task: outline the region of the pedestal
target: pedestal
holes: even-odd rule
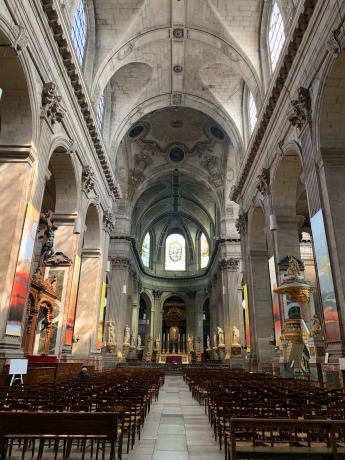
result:
[[[115,349],[117,345],[118,344],[114,343],[110,342],[111,343],[107,343],[107,348],[110,353],[114,353],[113,352]]]
[[[233,356],[234,354],[236,356],[241,355],[241,345],[237,344],[232,344],[231,349],[232,347]]]

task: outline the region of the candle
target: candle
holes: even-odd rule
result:
[[[163,334],[163,343],[165,343],[165,334]]]
[[[170,338],[169,336],[169,332],[168,334],[168,343]]]
[[[185,343],[185,334],[183,334],[183,343]]]
[[[179,342],[180,340],[180,333],[179,335]]]

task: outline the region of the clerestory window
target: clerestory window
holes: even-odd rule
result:
[[[203,268],[207,267],[209,260],[209,246],[208,241],[204,233],[201,236],[200,242],[201,256],[201,268]]]
[[[150,265],[150,243],[151,238],[149,233],[147,233],[143,241],[142,248],[142,255],[141,253],[142,261],[144,266],[149,267]]]
[[[167,270],[178,271],[182,271],[186,270],[186,247],[185,238],[180,234],[170,234],[166,240],[165,268]]]
[[[83,1],[80,1],[74,16],[73,24],[71,36],[72,40],[80,65],[81,67],[83,64],[85,54],[86,38],[86,19]]]
[[[273,4],[270,21],[269,36],[269,42],[271,57],[271,63],[272,71],[274,71],[276,67],[280,54],[284,44],[285,40],[284,26],[280,10],[276,2]]]

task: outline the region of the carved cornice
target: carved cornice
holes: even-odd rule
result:
[[[239,266],[239,260],[232,258],[228,259],[223,259],[219,261],[219,269],[222,271],[230,270],[231,271],[237,271],[237,270]]]
[[[292,30],[291,37],[287,37],[286,43],[282,51],[283,60],[282,58],[280,69],[276,69],[274,87],[272,84],[272,90],[268,91],[266,101],[266,106],[263,110],[253,134],[253,141],[246,157],[246,159],[243,163],[235,185],[231,188],[230,200],[239,203],[239,199],[257,154],[260,149],[262,140],[265,136],[266,130],[270,122],[281,93],[297,54],[298,50],[315,8],[318,0],[305,0],[295,26]]]
[[[46,262],[46,263],[48,266],[53,265],[53,266],[64,265],[70,265],[72,264],[72,260],[67,257],[64,253],[60,252],[55,252]]]
[[[111,264],[112,268],[117,269],[124,269],[129,271],[131,268],[131,261],[129,258],[121,257],[113,257],[115,258],[111,258]]]
[[[49,23],[51,29],[64,65],[81,110],[85,122],[105,176],[111,191],[113,193],[115,200],[122,199],[122,194],[120,185],[116,183],[113,171],[109,160],[97,122],[97,118],[87,91],[82,72],[79,68],[73,46],[72,42],[69,36],[69,31],[65,30],[59,15],[61,15],[59,3],[52,0],[41,0],[43,9],[47,15]]]
[[[240,211],[238,217],[235,222],[235,226],[238,232],[241,236],[241,237],[245,235],[247,231],[248,221],[248,214],[242,211]]]

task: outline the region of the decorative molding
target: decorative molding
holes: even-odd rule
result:
[[[278,147],[278,152],[281,158],[285,157],[284,156],[284,152],[283,147],[285,141],[284,140],[280,140],[282,141],[279,141],[277,145]]]
[[[287,114],[288,119],[292,125],[297,127],[301,133],[307,124],[311,122],[311,112],[310,114],[311,106],[311,100],[309,90],[299,86],[297,100],[291,100],[292,109]]]
[[[223,259],[219,261],[219,269],[222,271],[229,270],[233,271],[237,271],[237,270],[239,266],[239,260],[232,258],[228,259]]]
[[[240,211],[238,217],[235,222],[235,226],[237,230],[241,237],[244,236],[247,231],[248,221],[248,215],[246,212]]]
[[[41,115],[47,117],[51,125],[56,123],[60,123],[66,114],[67,110],[62,103],[62,97],[58,93],[58,89],[56,83],[52,82],[48,82],[43,85],[42,102],[42,106]]]
[[[204,160],[201,164],[210,174],[209,178],[208,179],[211,184],[212,185],[216,188],[221,187],[223,182],[223,176],[221,172],[219,170],[217,162],[218,160],[216,156],[206,156]]]
[[[72,264],[72,260],[67,257],[63,252],[55,252],[51,257],[47,259],[46,263],[49,267],[51,265],[56,266],[62,264]]]
[[[15,37],[15,42],[13,46],[13,47],[19,56],[27,47],[29,41],[25,27],[21,25],[15,25],[12,27],[12,31]]]
[[[176,73],[182,73],[183,69],[184,68],[180,65],[176,65],[173,67],[173,71]]]
[[[141,281],[139,281],[138,284],[138,294],[140,294],[143,290],[143,285]]]
[[[105,230],[110,233],[114,230],[115,226],[115,220],[113,216],[113,214],[111,210],[108,210],[104,212],[103,217],[103,222],[104,230]]]
[[[160,299],[163,293],[163,291],[157,290],[153,290],[152,293],[155,299]]]
[[[261,171],[263,172],[258,176],[258,179],[256,187],[262,195],[266,196],[269,192],[270,180],[270,170],[265,168]]]
[[[192,291],[188,291],[187,294],[188,298],[191,299],[195,299],[196,297],[197,291],[190,290]]]
[[[173,30],[173,37],[176,39],[183,39],[184,37],[184,29],[180,28],[177,28]]]
[[[111,264],[112,268],[117,269],[124,269],[129,271],[131,268],[131,261],[129,258],[123,257],[118,256],[118,257],[111,258]]]
[[[82,170],[82,191],[85,191],[87,194],[91,192],[91,190],[94,190],[97,181],[94,172],[93,168],[89,165],[85,165]]]
[[[93,144],[110,189],[113,195],[115,200],[122,199],[122,194],[120,185],[116,183],[115,178],[103,141],[97,122],[96,114],[93,108],[91,99],[89,98],[87,88],[84,82],[84,78],[78,62],[76,60],[75,53],[71,52],[73,45],[68,31],[64,29],[62,22],[59,16],[60,4],[52,0],[41,0],[42,7],[47,16],[49,24],[59,52],[62,58],[67,74],[71,81],[71,85],[76,97]]]
[[[277,68],[274,74],[275,80],[264,101],[264,107],[260,115],[252,136],[252,140],[245,159],[243,162],[237,178],[236,183],[232,188],[229,196],[230,200],[239,203],[241,194],[257,154],[261,148],[261,143],[265,136],[267,128],[273,115],[276,106],[285,83],[289,75],[290,70],[293,65],[295,57],[298,53],[299,48],[306,30],[309,24],[318,0],[306,0],[296,21],[294,21],[294,27],[290,29],[292,31],[287,38],[281,54],[282,58],[280,68]]]
[[[239,56],[237,52],[231,47],[226,44],[225,43],[222,47],[222,50],[226,56],[230,58],[233,62],[237,62],[239,60]]]
[[[139,152],[141,153],[135,155],[134,158],[135,164],[134,169],[131,169],[129,174],[130,178],[131,179],[137,182],[142,182],[145,178],[144,174],[143,173],[145,169],[149,166],[153,165],[153,161],[152,159],[147,152]]]
[[[325,45],[328,52],[336,57],[338,56],[338,55],[341,51],[341,45],[339,40],[339,36],[341,32],[340,28],[337,29],[332,31],[330,38]]]

